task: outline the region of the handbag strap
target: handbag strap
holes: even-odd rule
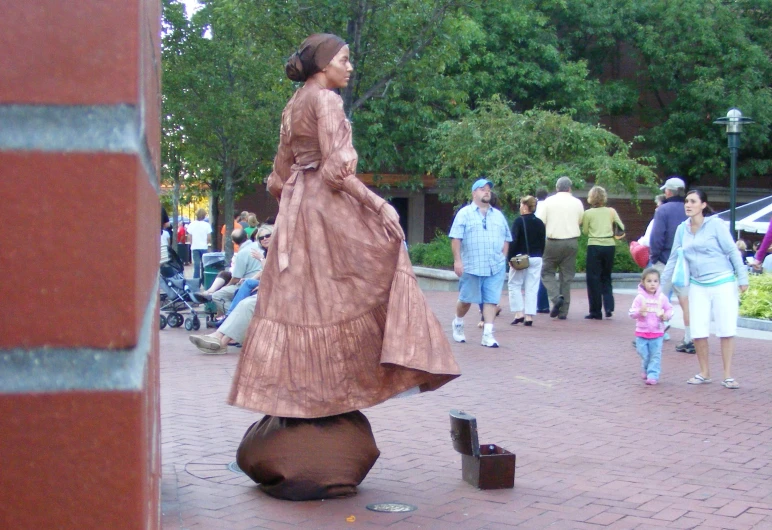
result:
[[[530,251],[528,241],[527,230],[527,226],[526,224],[523,216],[521,216],[521,219],[523,223],[523,228],[526,246],[526,250],[528,255],[530,255]]]

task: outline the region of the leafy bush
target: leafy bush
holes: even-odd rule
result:
[[[635,262],[632,257],[629,250],[629,243],[625,240],[616,241],[616,248],[612,272],[619,273],[624,273],[641,272],[642,270]],[[579,240],[579,245],[576,262],[576,272],[586,272],[586,261],[588,237],[586,235],[582,235]]]
[[[412,244],[409,249],[409,254],[411,261],[414,265],[436,268],[447,269],[453,269],[453,257],[451,248],[450,239],[446,234],[438,231],[434,239],[429,243]],[[617,241],[614,262],[613,272],[640,272],[641,268],[635,263],[629,251],[628,243],[624,240]],[[585,272],[585,267],[588,237],[584,235],[579,238],[579,246],[576,263],[576,272]]]
[[[412,263],[416,265],[435,268],[452,269],[454,260],[451,247],[450,238],[438,230],[432,242],[415,244],[409,247],[409,255]]]
[[[749,287],[747,291],[741,295],[740,315],[744,317],[762,319],[772,320],[772,275],[768,274],[751,275],[749,279]]]

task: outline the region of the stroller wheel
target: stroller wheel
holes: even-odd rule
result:
[[[183,319],[181,315],[177,313],[173,312],[168,314],[167,321],[169,326],[175,328],[180,327],[183,323]]]
[[[184,321],[184,326],[187,331],[190,331],[194,328],[193,321],[191,318],[186,318]]]
[[[165,316],[164,315],[160,315],[159,322],[160,320],[160,329],[163,330],[167,325],[167,320]]]
[[[200,328],[200,321],[198,317],[194,317],[193,320],[193,330],[198,331]]]

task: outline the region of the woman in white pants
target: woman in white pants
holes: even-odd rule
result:
[[[508,284],[510,309],[514,314],[514,318],[511,324],[516,325],[522,322],[526,326],[533,326],[533,317],[537,311],[537,297],[539,286],[546,233],[544,223],[534,215],[537,201],[533,196],[526,196],[521,199],[519,211],[521,215],[513,223],[511,232],[513,239],[509,246],[508,261],[519,254],[529,256],[529,268],[517,270],[510,265]]]
[[[686,382],[693,385],[703,384],[712,382],[710,374],[708,343],[711,320],[714,325],[715,335],[719,337],[723,364],[723,386],[729,389],[739,389],[739,383],[732,377],[731,370],[738,314],[738,288],[742,293],[748,288],[748,275],[739,252],[726,225],[716,216],[711,216],[712,211],[707,202],[707,196],[702,190],[691,190],[686,196],[684,205],[687,218],[676,230],[670,257],[662,275],[664,283],[669,285],[672,281],[678,256],[682,255],[688,265],[689,287],[689,304],[691,332],[700,368],[700,372]]]

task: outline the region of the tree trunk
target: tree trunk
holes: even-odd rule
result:
[[[173,185],[173,193],[172,197],[173,201],[173,218],[172,225],[173,229],[172,244],[173,249],[179,254],[177,234],[179,229],[178,225],[180,221],[179,222],[180,213],[179,209],[180,197],[181,180],[179,171],[175,171]]]
[[[218,180],[212,180],[210,183],[210,195],[209,199],[210,223],[213,231],[212,244],[212,251],[219,251],[221,248],[221,244],[220,233],[218,228],[220,216],[219,205],[220,188]]]
[[[355,62],[361,59],[361,35],[365,21],[365,17],[368,7],[366,0],[351,0],[350,7],[352,13],[347,25],[347,38],[352,56]],[[358,68],[353,70],[349,84],[340,92],[344,103],[344,109],[348,118],[351,119],[352,109],[352,104],[354,100],[354,93],[358,86],[361,74]]]
[[[223,165],[223,208],[224,222],[226,227],[225,232],[225,244],[224,248],[226,261],[226,264],[230,263],[231,258],[233,254],[233,243],[231,238],[231,234],[234,228],[234,210],[235,188],[233,169],[229,164]]]

